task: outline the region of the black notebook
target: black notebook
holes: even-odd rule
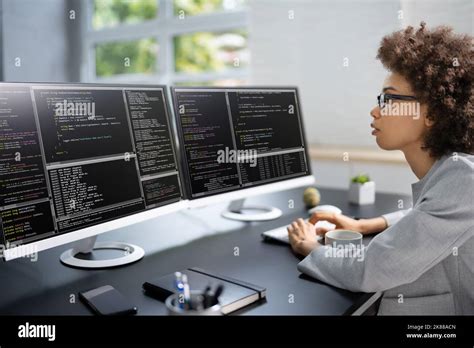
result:
[[[206,288],[207,285],[214,286],[220,284],[224,284],[224,290],[220,296],[219,301],[222,307],[222,313],[227,314],[237,310],[266,297],[266,289],[262,287],[252,284],[217,274],[198,268],[190,268],[179,272],[187,275],[191,290],[200,290]],[[143,283],[143,288],[148,294],[162,301],[175,292],[175,274],[173,273],[158,278],[155,280]]]

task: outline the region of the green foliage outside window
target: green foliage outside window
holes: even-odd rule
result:
[[[158,10],[158,2],[155,0],[94,0],[93,29],[101,29],[107,27],[112,27],[121,24],[132,24],[141,22],[155,18]]]
[[[228,69],[242,68],[248,64],[247,34],[244,30],[223,33],[201,32],[178,36],[174,38],[175,65],[175,70],[179,72],[194,73],[212,71],[222,71]]]
[[[131,74],[135,73],[150,74],[155,73],[155,69],[158,50],[158,46],[156,40],[152,39],[143,39],[134,41],[109,42],[96,45],[96,75],[102,77],[123,74]]]

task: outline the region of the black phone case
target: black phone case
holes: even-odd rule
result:
[[[79,292],[80,299],[98,315],[131,315],[137,313],[137,308],[116,289],[109,285],[107,285],[84,292]]]

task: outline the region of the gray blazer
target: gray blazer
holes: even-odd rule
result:
[[[413,200],[414,204],[412,209],[384,216],[389,226],[386,230],[374,237],[366,248],[359,249],[353,253],[333,253],[333,248],[326,246],[317,248],[298,264],[298,270],[322,281],[341,288],[359,292],[383,292],[378,315],[474,315],[474,156],[460,153],[455,156],[445,156],[438,160],[421,180],[412,185]]]

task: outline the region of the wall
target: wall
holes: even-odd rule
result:
[[[411,188],[411,184],[418,180],[407,165],[370,163],[355,161],[346,162],[340,161],[316,160],[312,162],[312,171],[316,179],[316,187],[326,187],[333,188],[348,189],[350,180],[352,176],[362,173],[368,173],[370,177],[376,184],[376,192],[395,193],[410,195],[412,194]]]
[[[68,32],[66,26],[67,14],[67,1],[61,0],[3,0],[3,47],[4,81],[69,81],[71,72],[75,69],[69,63]],[[21,58],[21,66],[15,66],[15,58]]]
[[[457,32],[462,33],[468,33],[473,35],[474,31],[474,1],[470,0],[415,0],[401,0],[401,8],[405,16],[402,21],[404,26],[411,25],[415,27],[422,21],[426,22],[428,26],[449,25]]]

